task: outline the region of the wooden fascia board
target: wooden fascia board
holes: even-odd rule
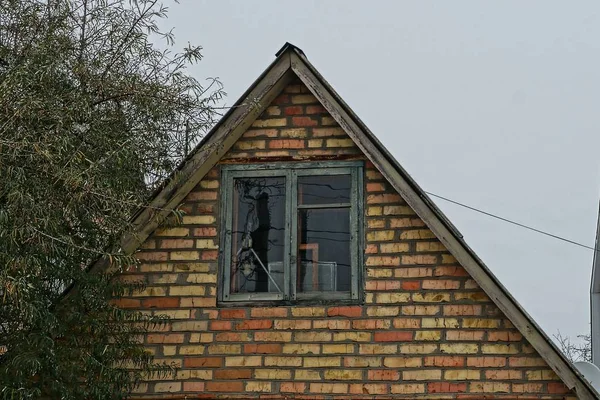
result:
[[[122,251],[127,254],[132,254],[181,202],[187,195],[227,152],[253,122],[291,80],[294,76],[290,69],[290,61],[289,54],[283,54],[260,81],[254,87],[246,97],[225,120],[221,121],[209,138],[185,163],[181,169],[159,193],[155,196],[150,205],[140,212],[133,223],[134,232],[124,237],[121,242]]]
[[[541,330],[501,285],[485,265],[469,251],[428,204],[426,193],[418,192],[370,139],[371,134],[367,134],[351,117],[322,82],[323,77],[317,77],[300,55],[292,52],[291,59],[292,69],[338,123],[382,174],[403,197],[407,203],[427,225],[498,307],[510,320],[568,387],[575,390],[580,399],[595,399],[594,391],[589,385],[556,348]]]

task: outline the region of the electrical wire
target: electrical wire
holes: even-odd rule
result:
[[[425,191],[429,195],[442,200],[485,215],[532,231],[547,236],[584,248],[596,251],[600,251],[600,249],[577,242],[554,234],[534,228],[512,220],[490,213],[468,205],[459,202],[445,197],[440,195]]]

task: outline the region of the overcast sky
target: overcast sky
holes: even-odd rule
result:
[[[226,103],[232,104],[274,58],[274,54],[287,40],[303,49],[309,59],[424,189],[520,222],[593,246],[600,189],[600,3],[596,1],[411,2],[389,1],[213,1],[185,0],[171,7],[168,25],[174,27],[179,46],[189,42],[204,46],[205,59],[190,72],[198,78],[219,76],[229,95]],[[593,252],[500,222],[444,202],[435,200],[466,238],[467,242],[550,336],[559,331],[572,337],[589,331],[589,287]]]

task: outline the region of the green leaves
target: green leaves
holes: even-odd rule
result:
[[[166,16],[166,8],[155,1],[95,0],[5,0],[0,2],[0,347],[0,398],[122,399],[145,374],[168,373],[172,366],[156,365],[137,340],[142,333],[165,320],[114,307],[110,298],[143,287],[143,282],[122,282],[109,273],[88,273],[87,266],[102,257],[119,270],[135,264],[133,257],[119,253],[118,238],[131,228],[129,219],[138,208],[146,205],[150,194],[171,172],[219,117],[215,105],[224,95],[220,83],[212,79],[206,87],[187,74],[187,67],[201,59],[201,47],[190,46],[179,53],[172,53],[173,34],[159,31],[157,20]],[[151,39],[163,38],[168,48],[158,49]],[[64,299],[61,294],[71,286],[77,289]]]

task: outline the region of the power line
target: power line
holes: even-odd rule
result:
[[[583,244],[560,236],[544,231],[534,228],[512,220],[490,213],[476,208],[442,196],[426,191],[428,195],[438,198],[451,203],[488,216],[523,228],[566,242],[580,247],[596,251],[600,251],[600,249]]]

